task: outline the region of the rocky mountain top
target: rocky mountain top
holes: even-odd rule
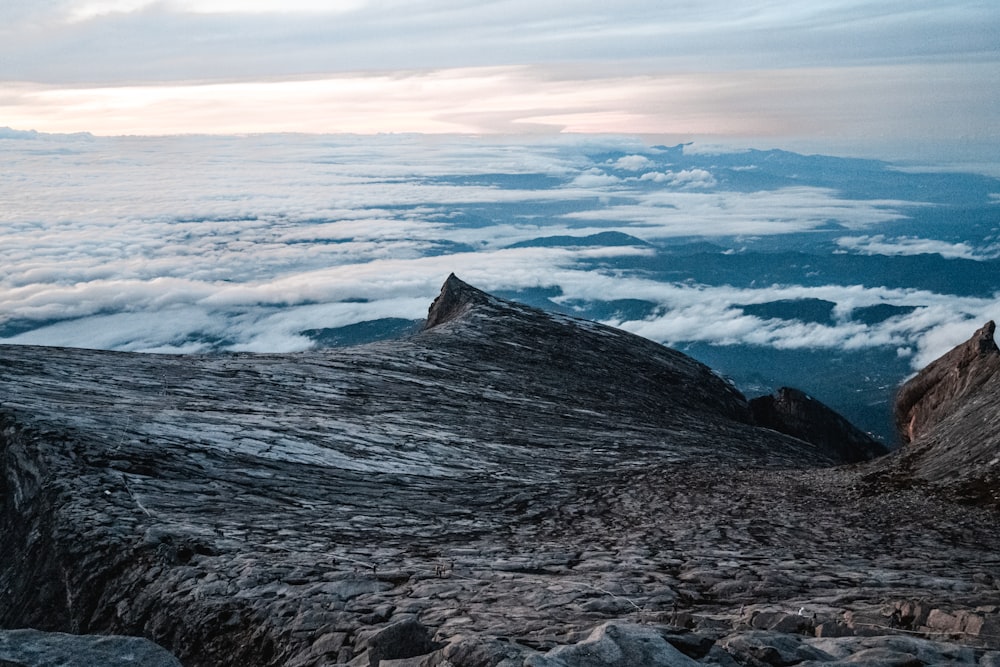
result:
[[[983,503],[1000,508],[1000,352],[994,339],[995,322],[989,321],[965,342],[931,364],[906,383],[899,392],[895,407],[896,420],[902,439],[907,443],[898,456],[886,461],[875,476],[897,485],[929,485],[964,502]]]
[[[425,330],[406,340],[291,355],[160,356],[49,348],[0,346],[0,627],[93,634],[143,636],[168,649],[186,665],[425,667],[579,667],[593,665],[1000,664],[1000,539],[994,507],[963,504],[931,485],[898,483],[897,454],[860,465],[839,465],[867,455],[757,425],[748,400],[708,368],[672,350],[617,330],[495,299],[451,276],[431,309]],[[947,416],[905,449],[943,432]]]
[[[994,339],[995,323],[990,320],[968,340],[932,363],[905,384],[898,393],[894,409],[897,429],[904,442],[915,441],[956,410],[966,398],[980,392],[985,384],[994,378],[1000,368],[1000,352]]]

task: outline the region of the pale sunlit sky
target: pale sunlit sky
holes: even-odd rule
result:
[[[625,0],[613,3],[584,0],[424,0],[5,0],[0,6],[0,127],[47,132],[90,132],[98,135],[286,132],[544,134],[565,132],[616,133],[699,140],[756,139],[773,145],[895,157],[920,157],[920,152],[962,152],[973,160],[991,154],[1000,143],[1000,15],[995,0],[881,2],[852,0],[818,0],[813,2]]]

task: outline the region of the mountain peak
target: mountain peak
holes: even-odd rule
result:
[[[445,281],[439,294],[432,303],[429,309],[424,329],[430,329],[457,318],[469,310],[473,305],[488,303],[490,298],[488,294],[469,285],[451,273]]]
[[[336,664],[591,665],[582,656],[618,651],[627,665],[654,664],[674,640],[706,657],[702,663],[752,664],[762,652],[813,656],[802,632],[854,642],[843,654],[895,646],[899,636],[869,637],[879,625],[927,636],[920,648],[930,664],[950,663],[929,639],[959,631],[969,645],[996,647],[995,583],[984,565],[1000,550],[995,514],[956,514],[930,495],[866,497],[857,488],[867,467],[829,467],[845,459],[835,450],[756,425],[744,396],[701,363],[681,353],[620,330],[492,297],[451,275],[427,315],[430,331],[387,343],[278,355],[157,355],[0,344],[0,626],[144,636],[173,651],[184,664],[253,667]],[[996,374],[968,406],[965,435],[994,448],[996,442]],[[965,467],[995,455],[960,445]],[[807,395],[787,390],[779,396],[816,408]],[[605,622],[576,646],[554,647]],[[985,493],[1000,487],[988,476]]]

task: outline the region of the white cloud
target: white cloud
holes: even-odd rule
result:
[[[860,231],[900,217],[914,202],[845,199],[833,190],[806,186],[748,193],[648,187],[633,176],[619,180],[594,164],[593,156],[617,150],[635,156],[645,148],[639,140],[604,137],[545,137],[528,142],[497,139],[277,135],[242,137],[102,138],[37,136],[1,139],[0,160],[11,177],[0,181],[0,325],[34,329],[9,338],[8,342],[193,352],[223,341],[232,349],[290,351],[310,344],[299,332],[386,317],[421,318],[449,271],[486,290],[560,285],[566,299],[646,299],[661,306],[657,318],[620,325],[665,343],[699,340],[722,343],[853,348],[877,345],[913,351],[915,365],[940,352],[965,324],[997,317],[998,301],[912,291],[841,286],[746,289],[666,284],[633,276],[579,270],[580,260],[652,253],[650,247],[504,248],[536,237],[620,231],[648,240],[675,236],[760,235],[805,231],[835,222]],[[834,322],[824,325],[765,320],[741,313],[734,304],[813,297],[837,303]],[[853,308],[882,303],[915,307],[914,311],[870,327],[850,320]],[[841,237],[860,250],[882,243],[913,250],[936,242],[858,234]],[[691,182],[706,178],[695,169],[676,170]],[[940,244],[946,252],[966,252],[960,244]]]
[[[612,165],[616,169],[628,171],[639,171],[649,167],[654,163],[645,156],[635,154],[621,157]]]
[[[599,188],[604,186],[615,185],[621,182],[620,178],[607,174],[601,170],[596,168],[592,168],[582,173],[573,180],[572,185],[579,188]]]
[[[638,298],[652,301],[662,306],[658,314],[645,320],[608,322],[624,329],[668,345],[694,341],[723,345],[750,344],[786,349],[825,348],[850,350],[874,347],[918,348],[912,362],[914,369],[921,368],[970,336],[985,321],[998,318],[1000,299],[959,297],[922,291],[833,285],[820,287],[787,286],[756,289],[678,285],[672,285],[638,279],[588,277],[576,281],[560,279],[565,299],[580,298],[601,299]],[[743,314],[736,305],[798,299],[821,299],[837,303],[838,321],[828,324],[761,318]],[[914,307],[913,312],[897,315],[873,326],[849,320],[850,309],[884,303]]]
[[[643,238],[660,238],[684,236],[705,236],[770,235],[805,231],[828,225],[831,220],[850,228],[859,229],[906,217],[898,209],[913,202],[843,199],[833,190],[811,187],[790,187],[777,190],[747,193],[729,192],[700,192],[661,190],[643,193],[635,197],[636,203],[570,213],[565,217],[576,220],[605,220],[642,226]]]
[[[965,242],[952,243],[938,240],[904,236],[892,238],[879,234],[843,237],[837,239],[836,243],[844,249],[869,255],[903,255],[938,254],[945,258],[961,258],[975,260],[1000,258],[1000,246],[994,246],[978,249]]]
[[[671,171],[663,172],[648,172],[641,175],[640,180],[667,184],[674,187],[689,188],[707,188],[714,187],[717,183],[715,178],[709,171],[702,169],[689,169],[676,172]]]

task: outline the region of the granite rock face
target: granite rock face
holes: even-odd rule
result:
[[[888,475],[897,484],[930,484],[966,502],[990,504],[1000,508],[1000,352],[994,340],[995,324],[991,320],[965,342],[935,361],[906,383],[899,391],[895,406],[896,422],[904,445],[898,456],[886,462]]]
[[[830,452],[835,452],[843,461],[851,463],[871,460],[888,453],[888,448],[850,423],[831,409],[800,390],[784,387],[772,395],[751,399],[750,405],[757,424],[815,444]]]
[[[157,642],[190,666],[522,667],[527,664],[585,666],[593,650],[718,665],[845,663],[915,652],[911,664],[993,664],[1000,646],[1000,539],[994,507],[965,505],[916,485],[872,483],[878,461],[848,468],[840,451],[756,426],[746,399],[704,366],[674,351],[617,330],[500,301],[450,277],[423,331],[403,341],[290,355],[159,356],[48,348],[0,347],[0,626],[92,634],[138,635]]]
[[[898,392],[894,408],[897,429],[904,443],[913,442],[955,411],[969,397],[982,392],[985,385],[995,377],[1000,369],[1000,351],[994,339],[995,323],[990,320],[969,339],[929,365],[906,383]]]

